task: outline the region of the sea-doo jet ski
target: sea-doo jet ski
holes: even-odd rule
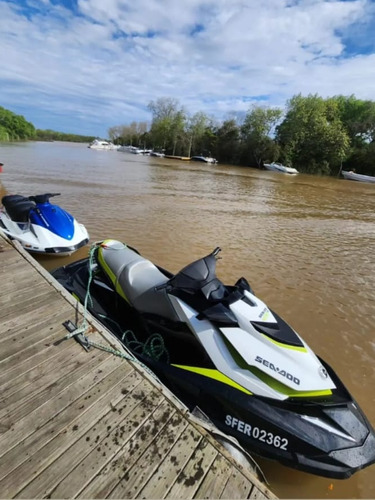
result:
[[[2,198],[3,208],[0,212],[0,230],[12,239],[18,240],[25,249],[31,252],[42,254],[69,255],[89,242],[89,235],[84,225],[78,223],[74,217],[60,207],[49,202],[49,198],[59,195],[59,193],[48,193],[39,195],[26,197],[19,195],[7,195]]]
[[[116,240],[107,240],[95,247],[88,258],[55,270],[52,274],[64,287],[84,304],[89,285],[90,300],[85,301],[90,312],[110,330],[143,362],[192,410],[197,407],[223,432],[236,438],[246,450],[304,471],[332,478],[347,478],[357,471],[375,462],[375,434],[369,422],[330,366],[318,357],[292,328],[255,295],[246,279],[240,278],[234,286],[226,286],[217,278],[215,269],[219,248],[173,275],[144,258],[135,250]]]

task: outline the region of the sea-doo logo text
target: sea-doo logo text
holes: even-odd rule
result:
[[[246,435],[252,438],[260,441],[267,444],[283,450],[287,450],[288,443],[288,439],[282,437],[266,430],[242,421],[230,415],[226,415],[225,420],[225,424],[233,429]]]
[[[266,308],[264,308],[261,313],[260,313],[258,317],[261,319],[265,319],[268,318],[269,312],[270,311]]]
[[[300,385],[300,379],[287,372],[284,370],[282,370],[278,367],[277,367],[272,363],[264,359],[259,356],[256,356],[255,361],[263,365],[276,372],[280,375],[286,378],[291,381],[297,385]]]

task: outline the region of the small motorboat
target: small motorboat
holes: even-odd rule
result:
[[[111,142],[97,139],[96,139],[90,143],[88,147],[89,148],[97,150],[118,150],[119,146],[116,145]]]
[[[271,163],[264,163],[264,167],[268,170],[278,172],[289,174],[297,174],[299,173],[297,169],[290,167],[285,166],[279,163],[273,162]]]
[[[33,253],[59,255],[63,256],[71,254],[81,247],[87,244],[89,240],[89,235],[84,225],[78,223],[74,217],[60,207],[49,202],[49,198],[59,195],[59,193],[47,193],[40,195],[25,197],[21,195],[7,195],[2,198],[3,207],[0,211],[0,231],[10,238],[19,241],[26,250]]]
[[[356,173],[357,172],[349,171],[341,171],[341,173],[345,179],[350,180],[362,182],[373,183],[375,183],[375,177]]]
[[[142,362],[193,411],[200,409],[220,431],[237,439],[244,448],[250,452],[279,461],[285,465],[323,476],[335,478],[347,478],[357,471],[375,462],[375,433],[362,411],[329,365],[318,357],[292,328],[256,296],[245,278],[241,278],[233,285],[225,285],[216,277],[216,265],[219,247],[208,255],[188,265],[175,275],[155,265],[135,250],[116,240],[107,240],[92,247],[90,257],[57,269],[52,274],[66,289],[87,306],[89,311],[103,324]]]
[[[216,159],[212,157],[198,156],[193,156],[190,158],[192,162],[193,161],[202,162],[216,164],[217,162],[217,160]]]
[[[164,158],[165,154],[163,152],[151,151],[150,153],[150,157],[151,156],[157,157]]]

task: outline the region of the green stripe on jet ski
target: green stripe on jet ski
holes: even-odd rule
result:
[[[248,365],[246,362],[234,347],[225,338],[224,341],[234,360],[239,367],[250,372],[267,385],[277,392],[278,392],[291,398],[297,398],[329,396],[333,394],[331,390],[309,391],[300,391],[292,389],[256,367]]]
[[[217,370],[213,369],[209,369],[191,366],[176,365],[174,363],[172,366],[189,371],[193,372],[226,384],[247,394],[252,396],[252,393],[235,382],[234,381]]]
[[[107,275],[113,284],[115,288],[116,292],[128,302],[129,302],[122,289],[118,282],[116,275],[115,275],[107,264],[102,254],[102,249],[103,248],[99,247],[98,255],[98,259],[100,264]],[[104,245],[106,244],[106,241],[113,241],[111,240],[106,240],[101,243]]]
[[[252,366],[248,366],[247,369],[256,376],[262,381],[274,390],[291,398],[310,397],[308,398],[315,397],[328,396],[332,395],[332,391],[330,389],[326,390],[310,391],[302,391],[294,390],[265,373],[258,368]]]
[[[307,349],[304,347],[294,346],[280,342],[277,341],[264,334],[262,334],[262,336],[271,342],[281,347],[292,350],[303,352],[307,352]]]

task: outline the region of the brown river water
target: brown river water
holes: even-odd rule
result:
[[[293,176],[247,168],[196,163],[140,156],[114,151],[94,151],[83,144],[31,143],[0,145],[0,160],[4,165],[0,178],[0,195],[14,193],[26,195],[60,191],[61,196],[54,200],[87,226],[92,242],[107,238],[119,239],[138,249],[142,254],[164,268],[176,272],[188,263],[209,253],[218,245],[223,249],[217,269],[218,276],[229,285],[243,275],[248,279],[257,295],[299,332],[310,347],[333,367],[375,427],[375,298],[375,185],[304,175]],[[375,465],[357,473],[349,480],[333,480],[295,471],[270,461],[257,459],[274,493],[282,498],[375,498]],[[68,257],[37,258],[49,270],[87,255],[87,247]]]

